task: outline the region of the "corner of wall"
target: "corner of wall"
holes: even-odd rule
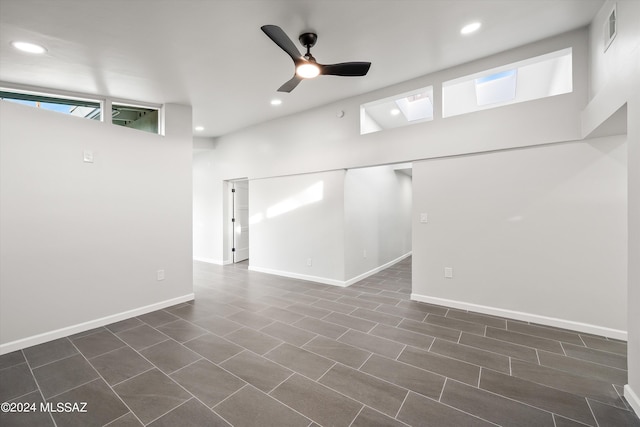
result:
[[[636,415],[640,417],[640,399],[639,395],[634,392],[629,384],[624,386],[624,396],[629,404],[632,408]]]

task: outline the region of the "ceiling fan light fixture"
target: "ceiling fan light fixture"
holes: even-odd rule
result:
[[[320,74],[320,68],[316,64],[309,62],[297,66],[296,73],[299,77],[306,78],[314,78]]]

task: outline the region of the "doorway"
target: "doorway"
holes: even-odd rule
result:
[[[244,179],[231,182],[231,230],[232,242],[231,246],[232,256],[232,262],[237,263],[249,259],[249,184],[248,180]]]

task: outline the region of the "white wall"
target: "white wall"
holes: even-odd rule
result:
[[[166,137],[2,101],[0,105],[0,252],[0,352],[4,353],[114,321],[168,304],[193,298],[192,270],[191,107],[168,104],[165,108]],[[93,150],[94,163],[83,163],[83,150]],[[165,281],[157,281],[156,271],[165,269]]]
[[[628,385],[625,389],[625,396],[632,405],[636,413],[640,415],[640,311],[637,307],[640,303],[640,119],[640,66],[638,66],[635,82],[635,92],[629,93],[628,106],[628,260],[628,297],[627,301],[628,313]]]
[[[216,208],[212,191],[212,182],[209,181],[210,177],[210,171],[214,165],[209,157],[215,146],[213,139],[209,138],[193,138],[193,157],[192,161],[193,185],[193,239],[194,245],[193,252],[196,259],[208,262],[216,262],[221,263],[221,261],[199,257],[199,254],[213,254],[217,248],[216,241],[212,238],[214,226],[213,219],[220,216],[215,214]],[[222,183],[218,182],[219,187],[222,188]]]
[[[351,169],[346,172],[344,185],[345,199],[345,208],[344,212],[345,224],[344,246],[345,254],[345,279],[350,280],[367,273],[408,254],[411,250],[411,176],[395,171],[391,165],[367,168]]]
[[[589,134],[627,103],[628,191],[628,296],[629,386],[625,392],[636,411],[640,411],[640,315],[636,307],[640,297],[640,119],[640,43],[639,39],[640,3],[635,0],[617,0],[619,25],[617,39],[605,54],[600,50],[602,25],[613,1],[607,2],[587,33],[581,30],[530,45],[360,96],[246,129],[217,139],[214,149],[203,155],[213,166],[200,174],[213,207],[207,232],[197,235],[199,239],[217,242],[197,256],[220,260],[224,259],[222,180],[246,176],[251,178],[275,176],[384,164],[578,140]],[[560,49],[573,46],[574,93],[446,119],[441,118],[439,86],[444,81]],[[434,121],[417,125],[359,136],[359,108],[361,104],[428,85],[434,85]],[[607,324],[619,324],[619,318],[612,309]],[[568,293],[565,298],[566,307],[574,304]],[[335,113],[340,110],[345,112],[344,118],[338,119]],[[585,234],[593,230],[592,226],[585,229]],[[544,312],[544,306],[534,310]]]
[[[265,272],[342,286],[378,271],[380,267],[406,256],[411,250],[411,177],[388,166],[346,170],[341,170],[252,180],[250,184],[250,270]]]
[[[260,271],[334,284],[341,284],[344,280],[344,170],[256,180],[250,181],[249,204],[250,230],[250,269]]]
[[[627,270],[628,292],[627,300],[628,324],[628,384],[625,388],[625,396],[637,414],[640,414],[640,312],[637,307],[640,300],[640,119],[640,38],[640,2],[633,0],[619,0],[606,2],[592,23],[590,29],[590,101],[582,115],[582,124],[583,134],[587,135],[603,123],[625,105],[627,117],[628,171],[627,185],[628,191],[628,263]],[[617,4],[618,27],[617,36],[605,53],[602,48],[602,33],[604,22],[608,17],[614,3]]]
[[[413,297],[420,300],[512,317],[623,338],[627,329],[626,308],[626,137],[621,136],[419,162],[414,163],[413,255],[418,262],[413,263]],[[444,278],[444,267],[453,267],[454,278]],[[420,212],[428,213],[429,223],[418,223]]]
[[[202,158],[196,163],[195,186],[208,195],[213,210],[207,213],[205,224],[195,238],[195,258],[223,261],[229,256],[224,250],[222,181],[245,176],[251,179],[385,164],[513,147],[518,147],[578,139],[581,135],[580,112],[587,101],[587,32],[583,29],[419,78],[364,95],[348,99],[298,114],[250,127],[216,139],[214,149],[201,153]],[[561,49],[573,46],[574,66],[574,89],[573,93],[445,119],[441,119],[439,85],[444,81]],[[434,121],[360,136],[360,105],[369,102],[434,84]],[[344,117],[338,119],[336,111],[345,111]],[[208,242],[216,242],[213,248]]]
[[[607,91],[607,87],[616,80],[622,78],[629,78],[638,65],[640,36],[640,27],[638,20],[640,13],[640,3],[636,0],[608,0],[600,10],[590,27],[589,35],[590,51],[589,64],[590,100],[601,92]],[[617,9],[617,36],[605,52],[604,50],[603,37],[604,22],[608,20],[609,14],[615,4]]]

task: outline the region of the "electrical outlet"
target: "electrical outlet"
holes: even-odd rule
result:
[[[367,252],[365,248],[363,251],[363,258],[367,258]]]
[[[420,223],[427,223],[428,221],[428,214],[426,213],[421,213],[420,216]]]
[[[312,265],[312,260],[313,259],[309,258],[307,260],[307,266],[311,267]]]
[[[83,161],[86,163],[93,163],[94,161],[94,156],[92,151],[88,150],[84,150],[83,155]]]
[[[444,270],[444,277],[447,278],[453,278],[453,268],[451,267],[445,267]]]
[[[165,278],[165,271],[163,270],[157,270],[157,280],[160,281],[164,280]]]

